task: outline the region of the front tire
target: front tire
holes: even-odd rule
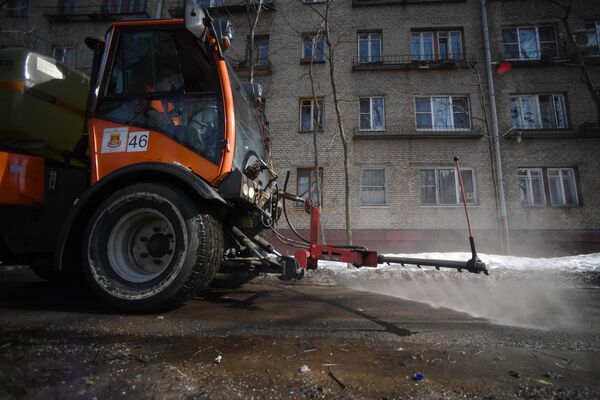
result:
[[[120,309],[141,312],[158,311],[182,303],[192,291],[206,287],[214,277],[223,251],[222,228],[219,222],[209,213],[201,211],[185,193],[173,186],[153,183],[140,183],[119,190],[105,200],[89,221],[83,241],[84,276],[88,284],[102,300]]]

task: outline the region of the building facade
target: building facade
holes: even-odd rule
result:
[[[488,89],[481,0],[330,0],[264,0],[252,44],[254,79],[265,87],[264,105],[271,124],[273,161],[282,178],[290,169],[289,189],[320,202],[327,242],[343,242],[345,222],[343,153],[329,70],[333,63],[341,119],[349,145],[351,219],[355,243],[386,251],[467,250],[466,225],[453,156],[460,157],[467,199],[480,251],[500,252],[499,187],[494,159],[494,121]],[[486,7],[489,24],[490,50],[504,193],[512,253],[533,255],[600,250],[600,138],[597,109],[578,61],[583,60],[591,84],[600,87],[600,4],[595,0],[574,0],[564,24],[559,17],[566,11],[544,0],[488,0]],[[10,0],[2,7],[0,46],[24,46],[52,56],[83,71],[89,71],[92,56],[83,43],[84,36],[101,37],[111,20],[126,18],[181,18],[184,1],[68,0]],[[232,20],[236,37],[227,55],[243,79],[249,77],[249,32],[256,10],[256,1],[248,4],[241,0],[206,0],[214,16]],[[300,205],[287,204],[292,224],[303,231],[310,221]],[[328,8],[329,20],[328,38],[333,50],[333,57],[324,34],[323,16]],[[315,147],[319,161],[319,173],[314,168]],[[322,194],[317,196],[317,178],[322,184]],[[574,48],[569,38],[574,37],[580,47]]]

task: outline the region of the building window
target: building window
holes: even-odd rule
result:
[[[546,203],[545,193],[543,179],[542,169],[538,168],[532,169],[519,169],[518,172],[520,199],[522,205],[545,205]]]
[[[56,60],[66,65],[74,65],[74,47],[57,46],[53,46],[52,51],[52,57]]]
[[[103,10],[108,14],[122,14],[131,13],[142,12],[146,11],[146,0],[104,0]],[[213,7],[223,5],[223,0],[201,0],[202,7]]]
[[[464,58],[463,53],[462,35],[461,31],[421,31],[419,32],[412,32],[411,41],[411,55],[413,61],[435,61],[460,60]]]
[[[385,127],[384,97],[366,97],[364,98],[359,98],[359,130],[364,131],[383,131]]]
[[[321,63],[325,61],[324,41],[324,37],[320,34],[304,34],[302,42],[302,56],[301,63],[310,63],[312,62]]]
[[[367,63],[382,62],[382,38],[381,33],[358,33],[358,55],[359,63]]]
[[[563,129],[568,128],[565,101],[563,94],[549,94],[547,95],[522,95],[510,97],[512,125],[514,128],[525,129]]]
[[[297,196],[306,199],[310,198],[315,206],[323,203],[319,200],[317,185],[316,172],[314,168],[297,168]],[[319,168],[319,186],[321,194],[321,200],[323,197],[323,170]],[[298,202],[297,206],[301,207],[304,205]]]
[[[62,3],[62,12],[67,15],[76,14],[79,12],[79,0],[63,0]]]
[[[313,132],[315,129],[321,131],[323,130],[324,122],[324,105],[322,97],[315,102],[311,97],[310,99],[300,99],[300,132]]]
[[[579,205],[576,178],[574,168],[519,168],[518,173],[519,186],[521,205],[546,205],[546,199],[549,194],[551,206],[575,206]],[[547,190],[545,186],[545,181],[547,184]]]
[[[589,47],[589,51],[588,55],[595,56],[600,56],[600,22],[591,22],[585,24],[586,29],[589,31],[587,35],[587,46]]]
[[[361,176],[361,193],[360,202],[361,206],[383,206],[387,205],[386,184],[386,168],[363,168]]]
[[[452,167],[441,167],[437,168],[424,168],[420,170],[421,204],[426,205],[458,205],[462,204],[462,198],[459,181],[457,178],[456,169]],[[465,191],[465,195],[468,204],[476,204],[476,189],[473,169],[462,169],[461,174]]]
[[[548,168],[547,172],[550,197],[552,206],[576,206],[579,204],[575,179],[574,168]]]
[[[550,25],[546,26],[534,26],[503,28],[503,40],[504,58],[514,60],[528,60],[551,59],[558,57],[558,52],[556,34],[554,26]]]
[[[252,53],[253,61],[255,67],[263,67],[268,65],[269,59],[269,35],[258,35],[254,37]]]
[[[30,2],[29,0],[7,0],[3,8],[7,10],[10,16],[17,17],[24,17],[28,16],[29,12]],[[2,6],[2,3],[0,3],[0,6]]]
[[[429,97],[415,97],[416,124],[417,130],[440,130],[444,131],[451,130],[471,130],[471,125],[468,98],[463,96],[433,96]]]
[[[256,56],[256,61],[259,62],[263,62],[267,60],[268,59],[269,51],[269,37],[258,37],[256,43],[255,42],[256,50],[255,52]]]

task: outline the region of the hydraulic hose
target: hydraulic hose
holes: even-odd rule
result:
[[[290,228],[295,235],[301,240],[307,244],[311,243],[310,242],[310,241],[301,235],[290,222],[287,212],[286,201],[285,196],[281,196],[283,197],[283,201],[282,203],[284,216],[287,223]],[[290,175],[290,171],[288,170],[286,174],[286,177],[284,183],[283,192],[286,193],[287,187],[289,180]]]

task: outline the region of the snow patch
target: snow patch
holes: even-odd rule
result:
[[[526,271],[530,272],[537,271],[542,272],[546,271],[563,272],[600,272],[600,253],[550,258],[536,258],[496,255],[479,254],[479,258],[486,263],[491,273]],[[387,277],[403,270],[410,271],[420,270],[417,266],[410,265],[402,266],[398,264],[386,265],[380,265],[376,268],[363,267],[357,269],[344,263],[325,261],[319,261],[319,269],[329,272],[334,275],[340,273],[360,276],[365,278],[369,275]],[[442,253],[437,252],[433,253],[397,254],[385,254],[388,256],[410,258],[435,259],[465,261],[471,258],[471,254],[466,252],[460,252]],[[423,267],[423,271],[433,270],[433,267]],[[453,270],[441,269],[446,272]]]

